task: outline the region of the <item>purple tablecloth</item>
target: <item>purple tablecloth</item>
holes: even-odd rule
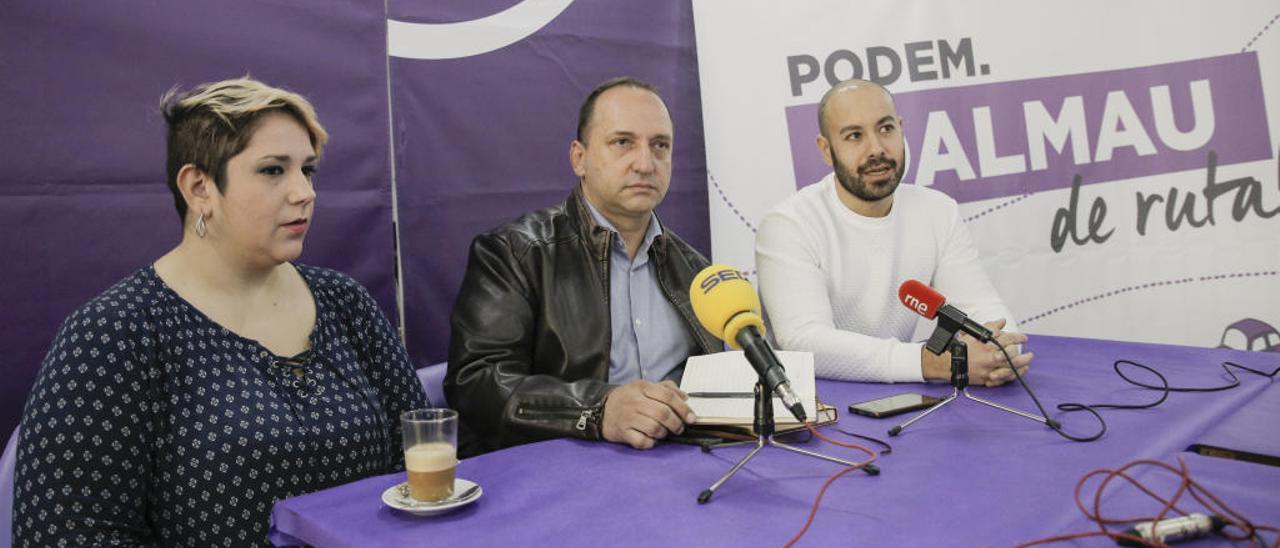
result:
[[[272,540],[278,544],[307,543],[322,546],[644,545],[745,546],[782,544],[802,526],[817,490],[838,465],[767,447],[703,506],[695,497],[748,451],[747,447],[723,448],[707,454],[692,446],[670,444],[640,452],[614,444],[557,440],[503,450],[461,462],[458,476],[480,482],[486,492],[478,502],[446,516],[419,518],[382,506],[381,491],[403,480],[401,474],[379,477],[280,502],[273,511]],[[1163,405],[1149,410],[1103,411],[1109,430],[1101,441],[1081,444],[1061,439],[1042,424],[962,399],[920,421],[894,439],[884,432],[906,416],[877,420],[843,413],[847,404],[913,389],[940,396],[951,392],[946,385],[877,385],[819,381],[819,398],[842,409],[839,427],[890,441],[894,451],[879,460],[883,475],[848,474],[832,485],[802,545],[1006,545],[1060,533],[1092,529],[1073,505],[1073,487],[1084,474],[1098,467],[1115,468],[1140,457],[1174,462],[1190,443],[1211,436],[1249,401],[1280,399],[1280,390],[1267,378],[1247,374],[1237,389],[1216,394],[1173,394]],[[1156,366],[1177,386],[1209,386],[1223,383],[1220,361],[1227,359],[1270,370],[1279,359],[1273,355],[1181,347],[1037,336],[1029,343],[1038,356],[1028,378],[1047,407],[1068,400],[1088,403],[1152,401],[1159,394],[1125,384],[1110,369],[1114,359],[1128,358]],[[1280,524],[1280,468],[1190,455],[1194,475],[1257,523]],[[1031,400],[1015,385],[993,389],[973,388],[975,395],[1030,410]],[[1075,413],[1059,417],[1069,431],[1085,435],[1098,427],[1089,414]],[[815,441],[806,447],[854,459],[859,455]],[[1107,499],[1135,505],[1142,495],[1128,488]],[[1255,427],[1273,437],[1275,415]],[[828,428],[824,430],[841,440],[855,441]],[[1083,544],[1114,545],[1096,538]]]
[[[1184,453],[1179,456],[1186,463],[1190,477],[1222,500],[1231,508],[1257,524],[1280,525],[1280,468],[1240,461]],[[1126,518],[1155,515],[1162,505],[1119,477],[1106,488],[1101,507],[1103,516],[1111,518]],[[1177,492],[1178,476],[1152,466],[1136,466],[1127,473],[1149,488],[1167,497]],[[1055,533],[1097,531],[1099,527],[1075,510],[1067,521],[1048,524]],[[1102,478],[1092,477],[1082,490],[1081,499],[1088,508],[1092,508],[1092,498]],[[1207,513],[1189,494],[1184,494],[1176,505],[1185,511]],[[1225,539],[1214,537],[1193,544],[1206,546],[1225,543]],[[1095,545],[1115,545],[1104,540],[1095,539],[1086,544]],[[1179,466],[1178,458],[1162,459],[1175,467]],[[1265,533],[1269,543],[1275,542],[1275,534]],[[1124,528],[1112,526],[1111,531],[1118,531]],[[1239,534],[1240,530],[1232,530],[1233,534]]]
[[[1269,389],[1261,392],[1251,400],[1242,404],[1238,410],[1215,425],[1208,431],[1194,439],[1195,444],[1218,450],[1229,452],[1247,454],[1241,458],[1255,459],[1255,462],[1263,461],[1273,464],[1280,460],[1280,424],[1276,424],[1280,416],[1280,387],[1274,386]],[[1269,365],[1268,373],[1280,363],[1280,354],[1272,354],[1276,356]],[[1258,377],[1245,373],[1241,379],[1242,383],[1255,381]],[[1280,385],[1280,379],[1276,379],[1272,385]]]

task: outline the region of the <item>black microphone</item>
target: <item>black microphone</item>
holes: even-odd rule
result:
[[[768,343],[754,325],[748,325],[738,331],[734,339],[738,346],[742,348],[747,359],[752,365],[769,391],[776,393],[791,412],[800,422],[806,422],[806,414],[799,398],[791,387],[784,368]]]
[[[983,343],[994,341],[993,333],[983,325],[971,319],[963,312],[945,302],[945,297],[935,290],[916,280],[908,280],[900,286],[899,293],[900,302],[909,309],[928,319],[938,318],[937,327],[925,345],[928,350],[936,355],[940,355],[946,351],[951,340],[957,331],[963,331]]]
[[[802,422],[807,422],[807,415],[799,398],[794,391],[778,358],[762,334],[764,326],[760,313],[759,298],[751,284],[743,278],[737,270],[724,265],[711,265],[704,269],[694,278],[690,288],[690,301],[696,317],[708,331],[733,347],[742,349],[748,361],[756,371],[770,393],[775,393],[795,418]]]

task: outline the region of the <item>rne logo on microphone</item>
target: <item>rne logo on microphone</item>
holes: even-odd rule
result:
[[[912,295],[908,294],[903,296],[902,301],[906,307],[915,311],[919,314],[924,316],[928,316],[928,305]]]
[[[724,269],[710,275],[700,283],[700,287],[704,295],[708,293],[716,286],[723,281],[738,280],[746,280],[739,271],[732,269]]]

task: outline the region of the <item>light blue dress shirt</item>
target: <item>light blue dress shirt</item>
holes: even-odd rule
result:
[[[695,348],[695,343],[679,313],[663,294],[658,284],[655,265],[650,261],[649,250],[655,238],[663,232],[656,215],[652,215],[647,231],[633,261],[629,256],[626,245],[620,233],[590,202],[586,201],[588,209],[598,225],[611,230],[610,262],[611,353],[608,383],[619,385],[638,379],[656,382],[668,379],[679,382],[683,371],[682,364]]]

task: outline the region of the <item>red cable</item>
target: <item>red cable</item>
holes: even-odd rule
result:
[[[1191,478],[1184,459],[1179,455],[1179,466],[1175,467],[1164,462],[1147,459],[1133,461],[1115,470],[1097,469],[1086,473],[1075,486],[1074,497],[1077,508],[1090,520],[1099,525],[1099,531],[1063,534],[1034,540],[1017,545],[1023,547],[1088,537],[1103,536],[1118,540],[1122,539],[1136,542],[1144,546],[1165,546],[1154,541],[1108,530],[1107,525],[1141,522],[1156,522],[1164,519],[1170,510],[1183,514],[1188,514],[1176,506],[1178,500],[1185,494],[1189,494],[1212,515],[1220,516],[1228,525],[1217,533],[1230,540],[1250,540],[1250,546],[1256,546],[1260,531],[1280,532],[1280,528],[1253,524],[1204,487]],[[1154,516],[1123,518],[1104,518],[1101,512],[1102,494],[1111,481],[1118,476],[1161,504],[1161,510]],[[1132,468],[1138,466],[1154,466],[1158,469],[1174,474],[1180,481],[1174,495],[1165,499],[1127,473]],[[1088,479],[1100,475],[1104,476],[1094,493],[1092,511],[1081,501],[1081,491]],[[1240,534],[1234,535],[1225,528],[1240,529]],[[1271,547],[1280,547],[1280,534]]]
[[[869,456],[868,460],[843,468],[828,478],[818,492],[806,521],[802,528],[785,544],[783,548],[790,548],[805,534],[811,525],[827,489],[835,480],[849,472],[861,469],[875,461],[877,454],[872,450],[854,443],[846,443],[834,440],[824,435],[817,430],[812,422],[806,422],[805,426],[813,435],[826,442],[843,447],[862,451]]]
[[[1114,525],[1138,522],[1157,522],[1163,520],[1171,510],[1183,515],[1188,514],[1176,505],[1184,494],[1189,494],[1211,514],[1221,517],[1228,525],[1217,533],[1229,540],[1249,540],[1251,547],[1257,545],[1258,533],[1264,531],[1277,533],[1277,540],[1270,546],[1280,548],[1280,528],[1266,525],[1255,525],[1225,503],[1214,494],[1191,478],[1184,459],[1180,455],[1178,468],[1157,460],[1143,459],[1130,462],[1116,470],[1098,469],[1086,473],[1077,483],[1074,490],[1075,505],[1084,515],[1099,526],[1098,531],[1065,534],[1042,538],[1019,544],[1017,548],[1090,537],[1105,536],[1114,540],[1128,540],[1144,546],[1165,546],[1153,541],[1107,529],[1107,524]],[[1128,518],[1104,518],[1101,511],[1102,494],[1115,478],[1121,478],[1161,504],[1159,512],[1154,516],[1143,516]],[[831,444],[864,452],[869,460],[841,469],[826,480],[818,492],[804,525],[784,546],[788,548],[795,544],[810,528],[826,491],[835,480],[848,473],[863,468],[876,460],[876,452],[857,444],[840,442],[827,437],[817,430],[812,423],[805,423],[805,427],[816,437]],[[1179,479],[1178,486],[1173,495],[1166,499],[1127,473],[1131,469],[1140,466],[1153,466],[1173,474]],[[1094,494],[1091,513],[1081,499],[1081,491],[1089,478],[1104,475]],[[1240,534],[1232,534],[1227,528],[1240,529]]]

